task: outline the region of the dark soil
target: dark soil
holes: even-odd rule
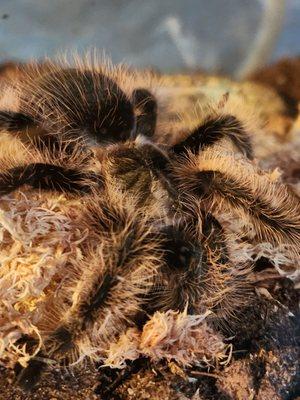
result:
[[[244,310],[231,334],[234,347],[233,358],[229,366],[222,370],[207,372],[196,368],[177,373],[165,363],[154,365],[145,359],[138,360],[121,371],[85,366],[71,374],[62,370],[49,371],[38,386],[30,393],[23,393],[16,385],[13,371],[0,370],[0,400],[100,400],[118,400],[157,399],[161,400],[186,399],[219,400],[243,399],[268,400],[294,400],[300,395],[300,329],[299,294],[288,279],[280,278],[263,284],[273,299],[257,294],[252,306]]]

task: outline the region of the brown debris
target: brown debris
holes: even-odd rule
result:
[[[273,64],[263,68],[255,72],[248,77],[249,80],[268,86],[276,90],[285,101],[289,109],[290,116],[296,115],[298,110],[297,104],[300,100],[300,57],[296,57],[294,58],[284,58]]]
[[[255,392],[250,368],[248,364],[244,359],[240,361],[236,361],[226,368],[221,378],[217,383],[218,390],[225,392],[231,399],[242,400],[253,400],[254,398]]]

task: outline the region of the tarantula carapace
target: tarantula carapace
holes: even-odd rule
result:
[[[107,345],[130,326],[141,327],[156,310],[187,310],[191,315],[211,310],[211,324],[229,323],[241,307],[250,302],[248,278],[251,265],[238,265],[232,260],[230,245],[232,239],[220,217],[225,211],[233,218],[246,220],[253,228],[252,241],[266,240],[274,244],[283,243],[296,258],[299,254],[300,224],[300,204],[296,195],[271,174],[260,170],[254,162],[249,127],[228,104],[228,95],[219,105],[210,108],[204,120],[192,129],[186,129],[179,139],[174,133],[170,144],[160,138],[168,137],[168,125],[155,123],[161,111],[151,90],[151,80],[133,71],[81,64],[74,67],[48,63],[25,69],[17,82],[8,83],[6,88],[15,100],[14,107],[0,111],[0,127],[3,135],[11,135],[21,155],[11,157],[9,153],[3,157],[0,190],[2,196],[23,188],[60,192],[81,202],[80,224],[89,231],[90,245],[82,249],[79,261],[64,270],[55,295],[50,292],[43,306],[43,315],[37,323],[40,337],[23,337],[18,340],[35,354],[19,375],[19,383],[26,388],[32,387],[45,367],[53,362],[64,364],[84,357],[83,347],[89,347],[94,359],[101,361]],[[242,231],[238,240],[249,240]]]

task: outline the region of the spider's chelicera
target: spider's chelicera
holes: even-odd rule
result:
[[[249,288],[246,277],[252,265],[237,266],[231,259],[230,240],[219,216],[224,211],[246,220],[253,225],[255,241],[268,241],[274,244],[284,243],[294,255],[298,255],[300,235],[300,206],[298,197],[287,187],[254,165],[251,139],[244,122],[225,110],[227,105],[211,110],[203,121],[174,144],[160,144],[156,121],[160,111],[150,87],[136,86],[133,78],[130,91],[119,76],[107,69],[71,68],[52,65],[39,65],[31,71],[26,71],[20,81],[11,88],[18,98],[18,110],[0,110],[0,128],[24,142],[32,157],[32,162],[13,166],[0,174],[0,194],[5,195],[25,185],[33,189],[62,192],[69,196],[81,197],[84,202],[84,222],[100,240],[98,248],[88,250],[83,257],[81,270],[63,281],[61,289],[62,295],[56,299],[56,316],[42,335],[42,348],[19,374],[19,383],[26,388],[31,388],[38,380],[49,359],[65,364],[78,351],[77,342],[86,335],[92,343],[95,328],[99,330],[95,347],[101,347],[101,343],[118,336],[126,327],[133,325],[141,327],[156,310],[186,310],[191,314],[199,314],[209,308],[212,324],[227,323],[249,299]],[[37,346],[36,338],[23,338],[29,347]]]

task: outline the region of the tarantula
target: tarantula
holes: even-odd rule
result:
[[[45,316],[40,325],[42,347],[19,374],[19,383],[28,390],[35,384],[51,359],[65,364],[76,355],[80,357],[82,343],[87,342],[101,353],[101,349],[129,326],[141,326],[157,310],[184,310],[187,306],[189,314],[200,313],[207,308],[212,311],[212,323],[228,322],[244,303],[249,302],[247,276],[251,266],[238,266],[231,260],[229,236],[219,220],[220,211],[227,211],[237,218],[246,219],[253,227],[256,241],[267,240],[274,244],[285,243],[296,258],[299,254],[300,226],[300,203],[296,195],[272,175],[260,170],[252,161],[253,151],[247,125],[226,106],[228,99],[211,110],[203,121],[173,144],[161,143],[159,129],[169,130],[167,126],[157,128],[157,117],[160,111],[147,79],[139,81],[134,72],[84,64],[71,67],[51,63],[32,67],[25,71],[17,83],[11,83],[8,87],[18,101],[17,109],[0,111],[0,125],[3,135],[11,134],[28,150],[21,160],[10,159],[0,174],[0,194],[5,195],[24,186],[45,191],[56,191],[81,199],[83,207],[81,223],[89,229],[95,243],[85,250],[80,265],[65,271],[58,294],[49,298],[44,310]],[[37,348],[37,338],[22,338],[29,348]]]

